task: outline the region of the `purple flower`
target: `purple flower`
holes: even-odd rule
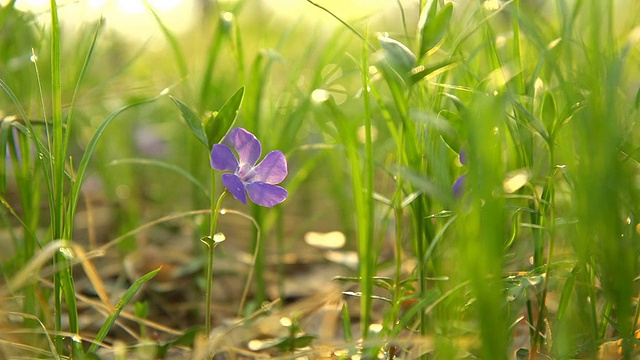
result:
[[[223,183],[236,199],[246,204],[246,194],[256,204],[267,207],[272,207],[284,201],[289,193],[283,188],[276,185],[283,181],[287,175],[287,164],[284,154],[280,151],[273,151],[267,154],[261,162],[256,165],[261,153],[261,143],[253,134],[242,128],[234,128],[226,135],[221,144],[214,144],[211,151],[211,166],[215,169],[221,171],[232,171],[222,175]],[[233,153],[232,148],[236,151],[237,156]]]

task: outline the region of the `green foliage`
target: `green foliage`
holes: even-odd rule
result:
[[[443,8],[438,11],[437,8],[438,1],[432,1],[430,9],[422,9],[418,25],[418,33],[420,37],[420,49],[419,53],[421,58],[432,51],[443,39],[447,33],[453,12],[453,3],[451,2],[445,4]]]
[[[236,120],[244,95],[244,87],[241,87],[222,107],[219,111],[213,113],[205,119],[202,125],[205,134],[208,140],[208,147],[212,148],[214,144],[219,143],[232,127]]]
[[[204,131],[200,118],[193,110],[189,108],[187,104],[178,99],[171,97],[171,98],[178,107],[189,128],[194,136],[204,145],[208,147],[209,143]]]

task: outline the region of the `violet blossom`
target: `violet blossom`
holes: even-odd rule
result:
[[[214,144],[211,151],[211,165],[215,170],[224,171],[232,171],[222,175],[222,182],[235,198],[245,204],[247,203],[247,194],[254,203],[267,207],[272,207],[284,201],[288,194],[287,190],[277,185],[284,180],[288,172],[286,158],[281,151],[275,150],[268,153],[261,162],[256,164],[262,153],[260,141],[253,134],[242,128],[234,128],[226,135],[221,144]]]

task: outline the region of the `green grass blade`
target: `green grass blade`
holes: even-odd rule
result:
[[[63,153],[66,154],[71,136],[72,119],[77,102],[79,92],[86,75],[90,63],[94,53],[102,24],[102,18],[100,18],[95,28],[91,42],[78,76],[69,107],[66,123]],[[71,236],[71,231],[67,229],[67,235]]]
[[[144,275],[135,281],[127,290],[123,295],[115,306],[114,312],[108,316],[103,325],[100,329],[88,351],[90,353],[95,353],[97,350],[99,345],[105,338],[117,319],[120,313],[124,308],[133,298],[143,285],[154,277],[161,269],[161,267]]]
[[[453,3],[451,2],[447,3],[440,11],[436,12],[435,10],[437,2],[435,0],[432,5],[432,11],[423,11],[421,14],[418,29],[420,37],[420,47],[419,56],[423,57],[441,42],[447,33],[449,25],[453,12]]]
[[[52,235],[54,239],[62,238],[63,234],[64,224],[64,167],[66,155],[65,152],[62,113],[61,65],[60,40],[60,26],[59,22],[57,4],[55,0],[50,0],[51,14],[51,116],[53,127],[52,151],[53,157],[53,197],[54,203],[51,211],[53,232]]]

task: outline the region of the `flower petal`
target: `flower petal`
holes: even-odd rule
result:
[[[240,178],[233,174],[227,173],[222,175],[222,181],[225,186],[232,194],[235,198],[244,204],[246,204],[246,198],[245,185]]]
[[[233,147],[237,152],[240,165],[244,164],[248,164],[253,167],[256,163],[261,154],[261,143],[253,134],[242,128],[233,128],[228,134],[223,141],[223,143]]]
[[[238,162],[233,153],[228,146],[221,144],[214,144],[211,151],[211,166],[216,170],[223,171],[228,170],[234,172],[236,172],[238,168]]]
[[[249,196],[252,201],[257,204],[263,206],[268,207],[272,207],[284,201],[288,194],[287,190],[279,186],[260,182],[254,182],[246,184],[246,189]]]
[[[245,180],[249,182],[263,182],[269,184],[277,184],[283,181],[288,174],[286,158],[281,151],[276,150],[267,154],[263,160],[253,169],[252,175],[247,177]]]
[[[466,179],[466,174],[462,174],[464,175],[459,176],[456,180],[452,186],[453,197],[457,199],[460,198],[464,195],[464,190]]]
[[[467,160],[467,153],[465,149],[463,148],[461,148],[459,152],[459,160],[462,165],[468,165]]]

